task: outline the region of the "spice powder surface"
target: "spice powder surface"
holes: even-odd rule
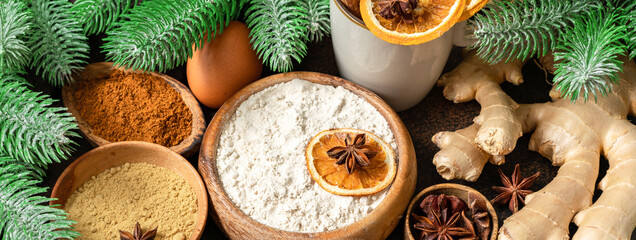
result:
[[[139,222],[143,232],[158,228],[156,240],[186,240],[193,234],[195,228],[197,215],[197,199],[193,190],[183,177],[165,168],[145,163],[126,164],[111,168],[93,177],[71,195],[64,207],[69,214],[68,218],[78,223],[72,226],[82,235],[78,240],[89,240],[120,239],[119,230],[130,231]]]
[[[76,100],[76,107],[82,119],[89,124],[93,133],[111,142],[128,141],[142,141],[154,143],[170,147],[178,144],[190,134],[192,123],[192,115],[179,93],[160,77],[143,73],[134,73],[114,70],[108,78],[100,79],[79,81],[75,83],[75,89],[74,96]]]

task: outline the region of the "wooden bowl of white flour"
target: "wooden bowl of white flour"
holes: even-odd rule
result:
[[[235,94],[220,108],[207,128],[201,147],[199,162],[199,170],[206,184],[213,207],[211,213],[217,224],[231,239],[385,239],[393,230],[401,219],[415,189],[416,177],[416,158],[412,142],[407,130],[398,116],[382,99],[372,92],[343,79],[325,74],[306,72],[290,72],[271,76],[253,83]],[[315,183],[307,170],[304,154],[306,145],[312,137],[321,131],[335,128],[354,128],[370,131],[388,143],[396,153],[397,173],[393,182],[387,189],[373,195],[360,197],[340,196],[329,193]]]

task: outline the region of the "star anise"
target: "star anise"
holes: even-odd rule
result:
[[[487,240],[491,230],[490,227],[490,216],[485,208],[485,204],[481,198],[475,194],[469,191],[468,196],[468,203],[470,211],[471,211],[472,219],[476,227],[476,232],[482,240]]]
[[[377,13],[381,16],[387,19],[392,19],[397,16],[407,23],[412,23],[413,15],[413,11],[417,6],[418,0],[384,0],[379,3],[381,10]]]
[[[449,208],[451,214],[462,211],[466,209],[466,203],[462,200],[457,197],[458,196],[441,194],[439,195],[430,195],[425,198],[420,204],[420,208],[426,213],[429,218],[431,218],[434,216],[430,212],[434,211],[439,213],[441,210]]]
[[[361,167],[367,167],[370,163],[369,159],[373,158],[377,153],[373,146],[369,145],[365,145],[365,134],[357,134],[352,142],[350,134],[346,134],[344,141],[344,146],[337,146],[332,148],[327,151],[327,155],[331,158],[337,159],[336,164],[340,165],[344,164],[348,174],[352,174],[355,170],[357,164]]]
[[[519,206],[519,202],[525,204],[524,198],[528,195],[534,191],[528,189],[533,183],[540,174],[540,171],[531,176],[523,179],[519,170],[519,164],[517,164],[510,179],[499,169],[498,171],[502,181],[505,187],[493,186],[493,189],[498,192],[500,192],[500,194],[490,201],[495,204],[509,204],[509,209],[514,213],[518,212]]]
[[[464,227],[456,226],[460,216],[460,212],[455,212],[449,219],[448,214],[448,208],[442,210],[439,214],[435,211],[432,210],[433,218],[429,219],[428,217],[421,216],[414,214],[411,216],[417,221],[414,225],[414,228],[422,231],[420,238],[420,240],[451,240],[455,237],[463,237],[470,236],[471,234],[470,230]]]
[[[441,195],[430,195],[423,199],[419,206],[426,216],[420,216],[416,214],[412,214],[414,221],[414,228],[422,231],[419,239],[431,240],[435,239],[442,240],[460,239],[465,240],[476,240],[477,236],[471,220],[466,217],[464,213],[467,208],[466,203],[456,196],[440,194]],[[459,220],[461,215],[461,221]]]
[[[140,224],[137,222],[135,226],[133,234],[130,233],[125,231],[119,230],[121,240],[153,240],[155,237],[157,232],[157,228],[155,228],[155,229],[142,234]]]
[[[474,227],[473,225],[473,221],[472,221],[467,217],[466,216],[464,211],[462,211],[461,214],[463,225],[463,227],[467,230],[467,234],[460,239],[463,240],[479,240],[479,237],[478,237]]]

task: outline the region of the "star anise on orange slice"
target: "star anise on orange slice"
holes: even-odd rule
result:
[[[365,134],[363,133],[361,134],[357,134],[353,141],[351,139],[351,135],[347,134],[343,141],[345,146],[336,146],[328,150],[327,153],[328,156],[337,160],[336,164],[340,165],[345,164],[346,169],[349,174],[352,174],[358,164],[361,167],[367,167],[370,163],[369,159],[374,157],[377,153],[373,146],[365,145]]]
[[[510,179],[499,169],[498,171],[504,186],[493,186],[494,191],[500,192],[500,194],[490,201],[494,204],[500,204],[500,205],[508,203],[509,205],[509,209],[515,214],[519,209],[519,202],[525,205],[525,197],[534,191],[528,189],[540,175],[540,171],[531,176],[526,178],[522,178],[519,168],[519,164],[517,164]]]
[[[322,131],[312,138],[305,148],[306,165],[312,179],[325,190],[334,194],[348,196],[359,196],[377,193],[389,186],[395,177],[397,170],[396,156],[392,148],[378,136],[368,131],[348,128],[342,128]]]
[[[157,231],[157,227],[153,230],[143,233],[142,232],[141,228],[139,223],[137,222],[135,226],[134,230],[132,234],[129,232],[120,230],[120,236],[121,240],[152,240],[155,238]]]
[[[381,9],[378,13],[381,16],[387,19],[392,19],[396,17],[400,17],[404,22],[411,24],[413,23],[413,15],[412,13],[414,8],[416,8],[418,4],[418,0],[381,0],[377,3]]]
[[[461,16],[466,8],[466,0],[437,0],[433,1],[429,0],[360,0],[360,7],[361,17],[369,31],[379,38],[390,43],[405,45],[415,45],[430,41],[439,37],[451,28]]]

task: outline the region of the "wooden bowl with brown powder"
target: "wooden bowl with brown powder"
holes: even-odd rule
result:
[[[63,103],[78,123],[80,131],[94,146],[102,146],[113,142],[128,141],[142,141],[154,143],[164,146],[186,157],[198,152],[202,137],[206,127],[202,111],[196,99],[187,87],[178,81],[166,75],[152,72],[132,71],[114,67],[111,62],[99,62],[87,65],[84,70],[74,76],[75,83],[64,86],[62,90]]]
[[[59,205],[65,209],[68,200],[77,190],[90,180],[98,179],[108,169],[112,175],[112,168],[141,163],[150,164],[168,170],[170,174],[175,173],[177,177],[186,181],[185,185],[190,187],[196,198],[196,209],[194,225],[192,235],[184,239],[195,240],[200,239],[207,220],[208,206],[207,193],[203,182],[197,171],[187,160],[177,153],[159,145],[145,142],[134,141],[130,142],[118,142],[96,148],[81,156],[68,166],[58,179],[52,191],[51,197],[59,199],[50,203]],[[145,209],[151,209],[147,204],[157,207],[164,203],[174,203],[176,191],[169,194],[150,194],[146,196],[148,201],[138,203],[145,206],[125,206],[131,211],[123,214],[130,216],[138,214]],[[141,222],[143,231],[147,231],[151,228],[158,227],[158,236],[166,236],[172,234],[170,229],[166,229],[166,226],[148,226],[147,222],[170,223],[178,220],[173,218],[167,219],[148,219],[142,220],[145,216],[140,220],[134,219]],[[142,189],[151,189],[152,182],[135,182],[129,183],[120,181],[112,183],[121,186],[128,184],[140,184]],[[87,207],[98,209],[109,206],[106,202],[106,196],[95,199],[100,205]],[[171,204],[167,209],[152,209],[154,211],[169,212],[179,208]],[[106,239],[106,236],[118,235],[117,231],[106,233],[100,233],[100,239]],[[149,178],[142,178],[146,181],[153,181],[160,177],[152,172]],[[123,225],[130,225],[129,229],[119,229],[125,231],[132,232],[134,223],[127,223]],[[123,196],[114,198],[118,201],[129,201]],[[102,194],[107,187],[101,188],[96,189]],[[134,191],[127,188],[122,191]],[[95,218],[90,221],[101,221]],[[104,213],[112,210],[106,210],[102,209]],[[110,222],[106,226],[115,224]],[[174,214],[186,214],[180,212]],[[116,221],[122,219],[110,219]]]
[[[204,137],[199,158],[199,170],[208,188],[209,196],[214,207],[212,216],[218,225],[230,239],[296,239],[385,239],[402,219],[405,210],[414,192],[417,173],[416,158],[412,141],[406,128],[396,113],[378,96],[372,92],[346,80],[325,74],[309,72],[291,72],[274,75],[252,83],[235,94],[220,108],[210,123]],[[277,84],[290,82],[295,79],[302,79],[318,84],[344,88],[372,105],[388,123],[388,127],[392,133],[397,147],[397,173],[383,200],[370,212],[360,219],[346,226],[323,232],[301,232],[287,231],[268,226],[253,219],[236,206],[225,191],[220,175],[217,169],[217,151],[223,130],[242,103],[246,101],[252,95]]]

